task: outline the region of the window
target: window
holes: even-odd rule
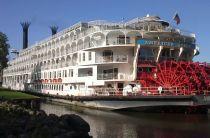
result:
[[[33,74],[33,77],[36,81],[36,74]],[[19,81],[17,77],[16,80],[17,78],[17,83]]]
[[[56,78],[56,71],[54,71],[53,74],[54,74],[54,78]]]
[[[66,76],[65,75],[65,70],[63,70],[62,77]]]
[[[85,53],[83,53],[83,61],[85,61]]]
[[[109,50],[104,50],[103,53],[103,59],[105,62],[109,62],[113,61],[113,51]]]
[[[73,77],[73,69],[69,69],[69,72],[68,77]]]
[[[81,62],[81,52],[79,55],[79,62]]]
[[[90,51],[88,54],[88,59],[89,61],[92,60],[92,53]]]
[[[67,77],[67,70],[64,70],[64,77]]]
[[[78,77],[92,76],[93,72],[93,69],[91,68],[79,68],[78,71]]]
[[[38,73],[38,79],[42,78],[41,77],[41,73]]]
[[[71,71],[71,77],[73,77],[73,68]]]
[[[118,68],[114,68],[113,73],[114,71],[114,79],[117,79],[118,77]]]
[[[61,85],[61,91],[63,91],[63,85]]]
[[[118,44],[125,44],[125,36],[123,35],[119,35],[118,39],[117,37],[118,41]]]
[[[61,71],[58,71],[58,77],[61,77]]]
[[[126,42],[127,44],[131,44],[131,42],[130,39],[131,41],[130,37],[126,37]]]
[[[148,26],[146,26],[148,25],[144,26],[144,30],[148,31]]]
[[[153,25],[150,26],[150,31],[154,31],[155,30],[155,26]]]
[[[109,69],[103,70],[104,78],[105,79],[117,79],[118,77],[118,68],[111,68],[113,69]]]
[[[49,72],[49,78],[52,78],[52,74],[53,73]]]
[[[111,50],[104,50],[103,52],[103,56],[113,56],[113,51]]]
[[[71,69],[69,69],[68,77],[72,76],[71,75],[71,71],[70,73]]]
[[[154,53],[153,49],[143,48],[141,48],[139,54],[139,59],[142,60],[153,60],[154,58]]]

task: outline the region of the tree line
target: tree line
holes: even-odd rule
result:
[[[9,50],[10,46],[8,42],[8,38],[4,33],[0,31],[0,72],[1,72],[3,68],[7,67],[8,58]]]

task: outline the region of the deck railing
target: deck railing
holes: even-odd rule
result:
[[[112,56],[100,56],[96,58],[96,63],[108,63],[123,62],[128,62],[128,56],[126,55],[114,55]]]
[[[100,80],[131,80],[132,78],[132,76],[124,73],[116,73],[112,72],[114,73],[101,73],[97,74],[97,79]]]
[[[97,77],[98,80],[109,80],[118,79],[118,73],[101,73],[103,74],[98,74]]]
[[[207,90],[205,91],[200,92],[194,91],[189,92],[187,88],[182,87],[173,87],[165,89],[159,90],[158,91],[158,87],[141,87],[140,90],[134,89],[133,90],[127,89],[127,91],[124,87],[124,89],[106,88],[97,88],[85,90],[80,91],[83,93],[84,91],[84,94],[88,92],[89,94],[91,93],[92,95],[85,95],[86,96],[169,96],[190,95],[210,95],[210,91]]]

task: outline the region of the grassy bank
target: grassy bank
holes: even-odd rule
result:
[[[21,99],[19,100],[23,99],[21,100],[28,99],[35,99],[39,98],[39,97],[31,95],[17,91],[14,91],[6,89],[0,88],[0,98],[2,98],[8,100],[16,100]]]

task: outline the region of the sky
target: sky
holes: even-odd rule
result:
[[[126,21],[138,17],[142,17],[147,15],[147,14],[160,16],[162,19],[172,23],[172,25],[176,26],[174,21],[172,19],[176,12],[180,15],[181,23],[177,27],[186,31],[192,32],[196,34],[197,43],[200,49],[200,55],[194,58],[194,61],[206,62],[210,62],[210,0],[0,0],[0,31],[6,34],[8,37],[11,48],[20,49],[22,48],[22,29],[20,23],[22,21],[30,21],[31,25],[29,29],[29,46],[37,42],[50,36],[51,32],[48,26],[54,25],[58,25],[60,31],[80,21],[88,21],[100,19],[101,20],[107,20],[115,22],[119,22],[123,19]]]

